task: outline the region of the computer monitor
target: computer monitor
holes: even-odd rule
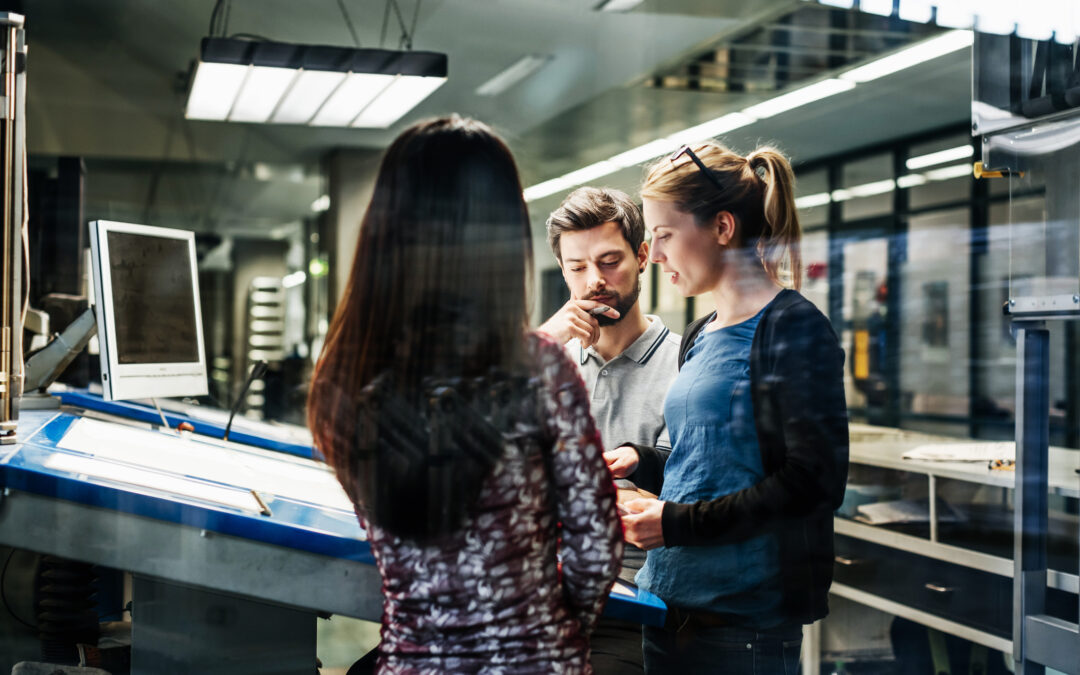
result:
[[[108,400],[160,397],[207,395],[208,389],[194,235],[188,231],[108,221],[90,222],[91,255],[104,397]]]

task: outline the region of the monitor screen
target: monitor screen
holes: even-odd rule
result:
[[[106,399],[118,399],[206,395],[207,388],[197,270],[193,232],[108,221],[94,221],[90,227],[94,290],[102,368],[102,386]]]
[[[194,286],[187,241],[112,231],[108,233],[109,264],[112,283],[112,306],[115,320],[117,361],[122,364],[199,362],[193,290]],[[152,315],[153,321],[143,320]]]

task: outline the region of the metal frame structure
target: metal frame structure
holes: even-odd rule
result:
[[[1049,321],[1073,322],[1080,319],[1080,292],[1064,293],[1047,288],[1047,294],[1017,297],[1011,287],[1005,312],[1012,317],[1017,346],[1016,381],[1014,530],[1013,649],[1017,675],[1042,675],[1047,667],[1072,675],[1080,675],[1080,625],[1047,615],[1050,374]],[[1075,155],[1068,157],[1070,166],[1055,163],[1055,154],[1074,147],[1080,130],[1080,109],[1064,90],[1072,63],[1072,46],[978,34],[973,49],[973,134],[981,134],[983,167],[1010,175],[1019,175],[1046,159],[1046,221],[1071,222],[1073,227],[1080,227],[1080,204],[1076,198],[1074,181]],[[1046,243],[1046,266],[1070,262],[1063,252]],[[1080,274],[1080,270],[1066,265],[1058,273]],[[1068,342],[1075,343],[1074,328],[1066,333]],[[1050,63],[1059,60],[1056,70]]]
[[[0,444],[15,443],[18,417],[18,402],[22,392],[23,372],[22,349],[22,318],[25,292],[23,239],[26,225],[26,174],[25,96],[26,48],[23,16],[3,11],[0,15],[0,27],[3,31],[2,56],[2,104],[0,108],[0,180],[2,187],[0,194],[0,306]]]

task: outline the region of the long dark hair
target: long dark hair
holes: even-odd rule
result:
[[[367,520],[401,537],[424,538],[449,533],[459,527],[502,448],[501,439],[473,413],[477,396],[491,400],[485,378],[506,381],[527,377],[523,354],[532,259],[531,231],[515,162],[505,143],[485,124],[455,115],[417,123],[403,132],[386,151],[360,230],[355,259],[311,382],[307,419],[317,446]],[[457,429],[457,441],[433,419],[472,420],[467,430]]]

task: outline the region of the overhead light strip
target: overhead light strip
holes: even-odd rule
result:
[[[534,74],[550,62],[553,56],[545,54],[531,54],[522,57],[481,85],[474,91],[477,95],[490,97],[499,95]]]
[[[444,53],[347,48],[206,37],[203,42],[185,113],[187,119],[348,127],[389,127],[441,86],[447,80],[447,58]]]
[[[888,193],[896,189],[907,189],[933,182],[945,181],[972,175],[973,168],[970,164],[964,163],[932,170],[922,173],[907,174],[895,179],[886,179],[835,190],[831,192],[823,192],[802,196],[795,200],[796,209],[804,209],[824,206],[832,202],[840,202]]]
[[[721,135],[752,123],[853,89],[859,84],[958,50],[972,44],[973,37],[971,31],[958,30],[949,32],[851,70],[835,78],[826,79],[780,95],[768,100],[655,140],[615,155],[608,159],[534,185],[524,190],[525,201],[534,201],[616,172],[621,169],[638,165],[670,152],[681,146]],[[876,65],[881,73],[868,69]],[[885,190],[884,182],[876,188]]]
[[[613,12],[626,12],[636,7],[641,4],[644,0],[603,0],[596,9],[600,11]]]
[[[905,163],[907,169],[911,170],[915,170],[948,162],[972,157],[974,153],[974,148],[970,145],[963,145],[931,153],[918,156],[907,159]]]
[[[839,79],[855,83],[865,83],[900,71],[930,60],[971,46],[973,42],[973,32],[966,30],[955,30],[919,43],[845,72],[839,75]]]

